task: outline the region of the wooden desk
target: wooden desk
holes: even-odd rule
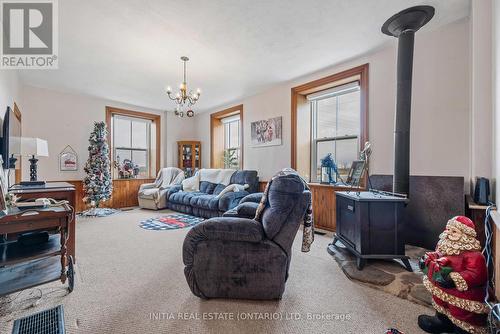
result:
[[[48,242],[26,246],[16,240],[0,244],[0,296],[60,279],[63,284],[69,277],[69,290],[72,291],[74,282],[74,270],[71,256],[67,258],[67,243],[70,223],[73,209],[66,205],[54,207],[34,210],[25,210],[13,209],[6,213],[0,212],[0,234],[19,233],[42,229],[57,229],[59,233],[50,235]],[[68,265],[68,271],[65,270]]]
[[[67,200],[72,208],[75,208],[76,202],[76,195],[75,188],[72,184],[65,182],[47,182],[44,186],[30,187],[18,185],[13,185],[8,191],[12,193],[24,200],[36,198],[52,198],[56,200]],[[73,209],[72,218],[69,227],[68,254],[72,256],[74,261],[76,262],[76,234],[75,222],[76,224],[75,215],[75,209]]]

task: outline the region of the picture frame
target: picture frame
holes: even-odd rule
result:
[[[251,122],[251,142],[253,147],[261,147],[282,145],[282,116]]]
[[[354,161],[353,161],[347,178],[346,183],[352,186],[357,186],[361,183],[360,182],[364,175],[366,165],[365,161],[361,160],[356,160]]]
[[[60,171],[77,171],[78,169],[78,156],[75,150],[69,145],[67,145],[61,152],[59,155],[59,165]]]

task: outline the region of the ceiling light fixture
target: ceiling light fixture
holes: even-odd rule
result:
[[[179,86],[179,91],[174,95],[170,86],[168,86],[166,90],[168,97],[176,103],[176,108],[174,112],[176,116],[183,117],[185,115],[189,117],[194,117],[194,112],[191,108],[198,101],[202,91],[198,87],[196,93],[191,91],[188,92],[186,70],[186,64],[189,58],[183,55],[180,59],[183,61],[183,82]],[[188,109],[187,112],[183,110]]]

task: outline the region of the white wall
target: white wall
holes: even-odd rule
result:
[[[43,180],[81,180],[84,176],[83,166],[88,157],[88,138],[93,128],[93,121],[105,121],[105,107],[110,106],[162,115],[162,140],[161,165],[171,165],[176,164],[176,157],[173,153],[174,147],[170,144],[181,138],[185,132],[192,133],[192,123],[180,123],[183,121],[169,115],[165,117],[165,112],[121,103],[83,95],[72,94],[28,86],[22,86],[22,99],[23,103],[21,107],[23,137],[39,137],[48,141],[49,151],[49,157],[40,157],[38,165],[38,179]],[[59,154],[67,145],[71,145],[78,155],[79,171],[59,171]],[[23,158],[23,179],[29,179],[29,164],[27,158]]]
[[[498,178],[500,175],[500,135],[499,131],[500,127],[500,3],[496,0],[493,4],[492,16],[493,16],[492,28],[493,32],[493,101],[494,111],[493,134],[495,139],[494,141],[493,168],[493,177],[496,184],[496,192],[495,190],[496,200],[493,196],[493,200],[498,201],[498,197],[500,193],[500,182],[498,182]]]
[[[469,178],[470,172],[469,122],[470,108],[470,82],[469,19],[464,19],[428,33],[421,32],[416,35],[412,108],[411,149],[411,174],[416,175],[439,175],[462,176]],[[380,173],[389,174],[393,172],[393,131],[396,91],[396,39],[389,39],[387,47],[360,58],[271,88],[263,93],[235,102],[229,105],[244,104],[244,169],[258,169],[261,180],[268,180],[277,170],[291,165],[290,130],[291,88],[298,85],[365,63],[370,63],[369,80],[369,138],[373,145],[371,169],[372,174]],[[250,146],[250,122],[258,120],[283,115],[283,145],[263,148],[254,148]],[[203,167],[209,167],[209,147],[210,141],[209,112],[196,116],[196,132],[203,144]],[[223,106],[211,112],[223,109],[228,106]]]
[[[14,102],[20,106],[20,83],[18,77],[18,72],[14,70],[0,70],[0,117],[2,119],[7,106],[13,107]]]
[[[493,52],[492,43],[493,39],[492,18],[492,13],[493,5],[491,0],[484,0],[480,1],[472,1],[471,8],[471,77],[471,134],[470,138],[471,152],[471,175],[473,179],[477,176],[491,178],[493,174],[492,166],[493,146],[493,91],[492,87],[493,79],[493,61],[492,56]]]

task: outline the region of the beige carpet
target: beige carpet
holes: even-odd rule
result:
[[[77,223],[77,278],[75,291],[68,295],[64,286],[57,282],[41,286],[43,297],[38,300],[39,290],[32,289],[0,299],[0,333],[10,333],[14,319],[60,304],[64,306],[67,333],[278,333],[359,333],[382,334],[387,327],[395,327],[407,333],[421,333],[416,323],[417,315],[422,313],[433,314],[430,309],[348,280],[325,249],[332,238],[318,235],[310,253],[300,253],[300,230],[295,243],[289,278],[283,300],[276,301],[202,300],[192,295],[184,279],[182,259],[182,243],[187,230],[163,231],[147,231],[138,226],[139,220],[166,213],[136,209],[104,218],[81,218]]]

